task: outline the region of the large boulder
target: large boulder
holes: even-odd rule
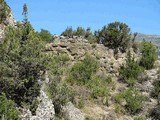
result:
[[[62,112],[65,119],[74,120],[85,120],[84,114],[82,113],[81,112],[81,111],[74,106],[71,102],[69,102],[64,106],[62,108]]]

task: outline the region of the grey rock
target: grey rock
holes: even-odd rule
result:
[[[84,114],[82,113],[81,112],[81,111],[74,106],[71,102],[69,102],[64,106],[62,108],[62,112],[64,116],[65,119],[74,120],[85,120]]]
[[[65,39],[65,36],[60,36],[60,39]]]
[[[115,113],[106,112],[103,118],[103,120],[116,120],[118,119],[114,116],[116,116]]]
[[[43,90],[42,91],[41,89],[40,94],[39,98],[38,98],[40,102],[36,111],[36,115],[34,116],[33,117],[30,110],[25,108],[22,110],[22,115],[21,113],[22,120],[50,120],[54,119],[55,114],[54,105],[53,106],[52,102],[47,96]]]
[[[54,108],[54,104],[53,106],[52,102],[48,97],[42,89],[40,92],[40,97],[39,98],[40,104],[39,104],[37,109],[36,112],[36,116],[38,116],[41,120],[45,120],[43,119],[48,120],[53,119],[55,114]]]

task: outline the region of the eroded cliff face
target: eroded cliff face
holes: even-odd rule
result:
[[[119,50],[118,54],[114,54],[114,53],[113,49],[109,49],[102,44],[93,43],[95,44],[90,44],[89,41],[80,37],[75,37],[77,38],[55,38],[52,43],[50,43],[46,44],[46,50],[48,53],[52,53],[53,55],[57,55],[62,53],[67,55],[68,56],[70,60],[70,64],[73,64],[84,59],[85,55],[87,54],[95,58],[100,64],[100,71],[99,69],[100,74],[112,74],[113,76],[117,76],[118,74],[118,69],[119,69],[121,65],[125,63],[126,55],[126,53],[121,53]],[[140,54],[138,51],[137,53],[133,52],[133,49],[130,49],[133,55],[137,58],[141,55]]]
[[[3,19],[0,23],[0,41],[4,36],[4,30],[6,26],[10,25],[11,26],[15,26],[16,25],[16,21],[14,16],[12,12],[10,7],[5,3],[7,9],[5,15],[6,13],[6,18]],[[2,8],[2,5],[0,5],[0,8]],[[1,13],[1,15],[2,15],[2,14]]]

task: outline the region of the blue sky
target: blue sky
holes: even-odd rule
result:
[[[71,26],[75,29],[79,26],[85,27],[83,28],[91,27],[92,31],[99,29],[111,22],[117,21],[124,22],[131,28],[132,32],[135,32],[151,34],[160,34],[160,0],[7,0],[5,1],[9,4],[17,21],[21,21],[23,19],[22,12],[23,4],[26,3],[28,7],[28,16],[29,20],[33,26],[36,30],[40,31],[40,29],[45,29],[49,30],[52,34],[59,34],[65,30],[67,26]]]

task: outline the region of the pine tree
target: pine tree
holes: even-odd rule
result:
[[[28,10],[26,2],[23,6],[23,10],[22,15],[24,15],[24,19],[23,20],[25,23],[28,22]]]

